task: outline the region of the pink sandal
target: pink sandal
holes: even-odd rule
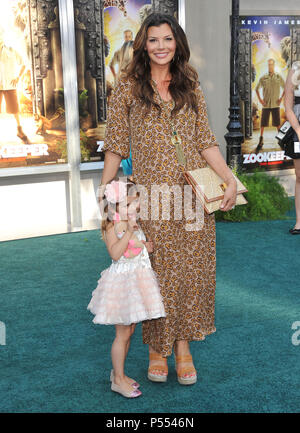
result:
[[[138,382],[135,382],[131,383],[131,385],[132,387],[137,389],[138,387],[139,389],[140,385]],[[112,368],[110,376],[110,381],[113,382],[114,380],[114,371]]]
[[[111,385],[111,390],[118,393],[127,398],[134,398],[138,397],[142,395],[142,392],[139,390],[135,388],[130,392],[123,391],[122,388],[114,383],[114,380]]]

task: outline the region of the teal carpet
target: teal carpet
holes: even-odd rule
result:
[[[299,280],[300,258],[299,249],[300,237],[287,234],[292,221],[273,221],[250,223],[217,223],[217,254],[216,333],[208,337],[204,342],[192,343],[191,347],[199,377],[198,383],[190,387],[182,387],[177,383],[173,356],[169,360],[170,373],[166,384],[156,384],[146,380],[147,360],[147,347],[142,344],[141,325],[137,326],[127,363],[127,373],[141,383],[142,397],[130,401],[109,390],[110,349],[114,334],[114,327],[94,325],[90,314],[86,309],[101,270],[110,265],[110,260],[97,231],[92,231],[6,242],[0,245],[0,321],[6,325],[6,345],[0,346],[0,412],[102,412],[106,413],[125,412],[169,413],[182,412],[299,412],[300,382],[299,368],[300,347],[292,344],[292,323],[300,320],[300,284]]]

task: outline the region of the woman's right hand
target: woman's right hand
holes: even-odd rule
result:
[[[224,197],[222,202],[220,206],[220,210],[224,212],[232,210],[235,207],[237,194],[237,184],[236,180],[232,177],[227,186],[225,190]]]

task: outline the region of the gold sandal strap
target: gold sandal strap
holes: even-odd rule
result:
[[[182,377],[186,374],[196,374],[196,372],[195,368],[189,367],[191,368],[185,367],[183,367],[177,370],[177,375],[181,377]]]
[[[149,373],[153,373],[155,371],[159,371],[165,373],[169,374],[168,373],[168,368],[167,366],[163,366],[154,364],[154,365],[149,366],[148,371]]]
[[[151,352],[150,354],[149,352],[149,360],[152,361],[151,366],[149,366],[148,371],[151,373],[155,371],[160,371],[168,374],[167,358],[163,357],[162,355],[155,352]],[[152,362],[155,361],[157,362]]]
[[[185,362],[191,362],[193,361],[192,356],[193,355],[185,355],[181,356],[176,356],[176,363]]]
[[[160,354],[153,352],[151,353],[149,353],[149,359],[152,361],[153,360],[166,361],[166,358],[165,358]]]

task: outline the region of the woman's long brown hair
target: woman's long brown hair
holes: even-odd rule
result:
[[[190,51],[185,33],[174,17],[169,15],[157,13],[153,13],[146,18],[136,36],[133,47],[133,58],[127,69],[126,74],[129,78],[133,78],[135,82],[132,92],[134,96],[142,100],[146,104],[148,111],[152,104],[158,106],[154,101],[154,91],[150,83],[151,77],[150,60],[147,51],[145,50],[149,27],[156,26],[156,27],[166,23],[170,26],[176,42],[176,51],[173,59],[170,65],[170,72],[172,77],[169,86],[169,91],[175,103],[173,114],[177,112],[186,104],[190,107],[197,113],[197,98],[195,92],[198,82],[198,75],[195,69],[188,63],[190,58]]]

